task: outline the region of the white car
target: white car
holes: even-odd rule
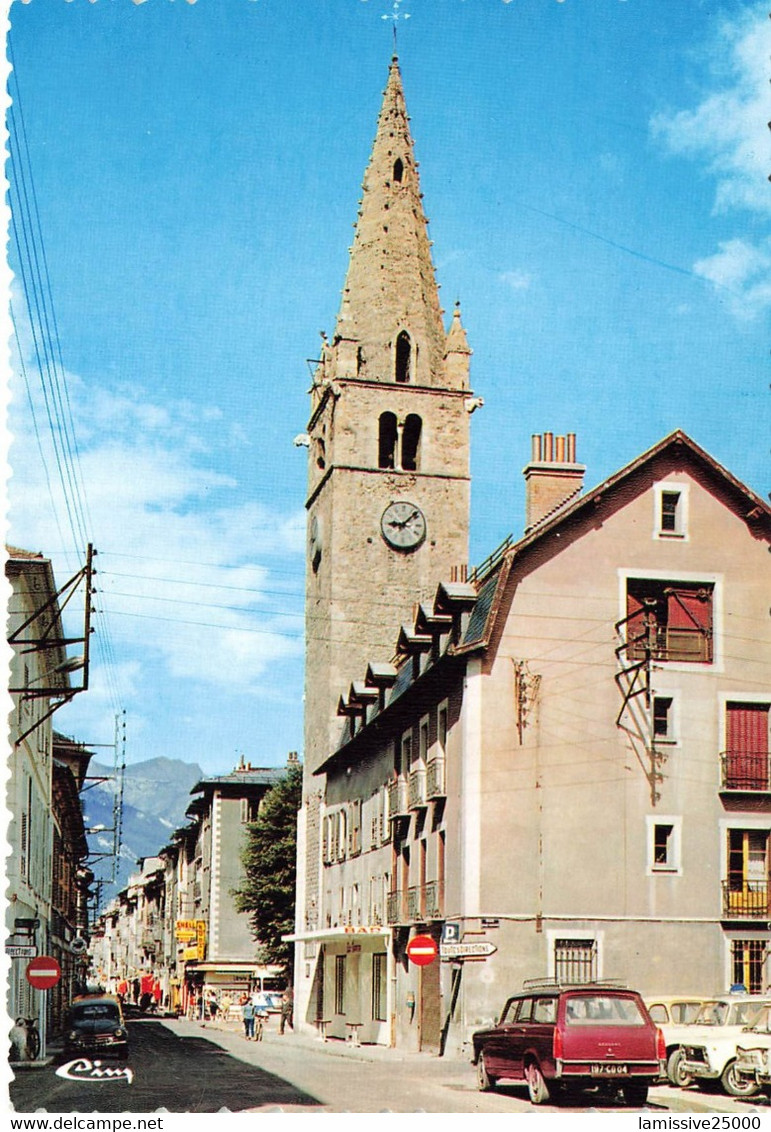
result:
[[[737,1043],[735,1070],[738,1076],[749,1079],[759,1087],[771,1085],[771,1008],[767,1007],[762,1010],[752,1026],[743,1032]]]
[[[753,1080],[740,1074],[737,1069],[737,1045],[741,1043],[744,1031],[756,1023],[764,1007],[771,1007],[771,999],[755,995],[728,995],[704,1003],[693,1026],[689,1028],[682,1042],[682,1072],[692,1078],[703,1091],[722,1090],[734,1097],[752,1096],[759,1091],[759,1085]]]
[[[680,995],[678,996],[658,996],[645,998],[645,1004],[652,1021],[659,1027],[665,1039],[667,1058],[666,1077],[673,1085],[683,1088],[690,1084],[692,1080],[682,1071],[682,1051],[681,1044],[687,1037],[688,1029],[695,1021],[704,1002],[712,1000],[707,995],[697,996]]]

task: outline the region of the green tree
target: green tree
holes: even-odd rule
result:
[[[297,815],[302,799],[302,767],[293,765],[285,776],[265,794],[259,809],[257,820],[249,825],[246,843],[241,855],[244,876],[241,885],[233,893],[238,911],[249,915],[253,932],[260,945],[260,957],[263,961],[281,965],[289,976],[292,968],[293,945],[282,940],[282,936],[294,932],[296,865],[296,833]]]

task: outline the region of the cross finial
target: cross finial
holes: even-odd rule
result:
[[[393,21],[394,50],[396,50],[397,42],[397,25],[399,20],[405,20],[410,18],[410,13],[405,12],[403,13],[399,11],[402,0],[393,0],[393,4],[391,13],[382,15],[380,19]]]

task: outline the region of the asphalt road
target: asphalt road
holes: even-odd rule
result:
[[[223,1111],[374,1113],[393,1112],[476,1113],[628,1111],[621,1101],[601,1101],[595,1096],[585,1094],[559,1106],[545,1105],[534,1110],[523,1088],[503,1086],[487,1094],[477,1092],[474,1068],[467,1062],[369,1047],[357,1051],[338,1043],[324,1043],[290,1033],[282,1037],[276,1031],[275,1019],[268,1025],[263,1042],[246,1042],[240,1026],[210,1028],[189,1021],[145,1019],[129,1022],[131,1052],[127,1064],[134,1076],[130,1083],[122,1076],[93,1081],[64,1079],[56,1074],[56,1064],[39,1069],[20,1071],[10,1086],[10,1098],[16,1112],[114,1112],[149,1113],[164,1109],[171,1112],[214,1112]],[[751,1104],[663,1087],[652,1090],[651,1103],[659,1111],[722,1111],[734,1113],[755,1111]],[[104,1059],[104,1065],[120,1069],[122,1063]]]

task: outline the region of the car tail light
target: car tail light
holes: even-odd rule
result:
[[[657,1044],[657,1059],[662,1061],[666,1060],[667,1055],[666,1050],[666,1042],[662,1030],[657,1028],[656,1034]]]
[[[555,1027],[553,1035],[553,1058],[555,1062],[560,1061],[563,1056],[563,1036],[559,1027]]]

